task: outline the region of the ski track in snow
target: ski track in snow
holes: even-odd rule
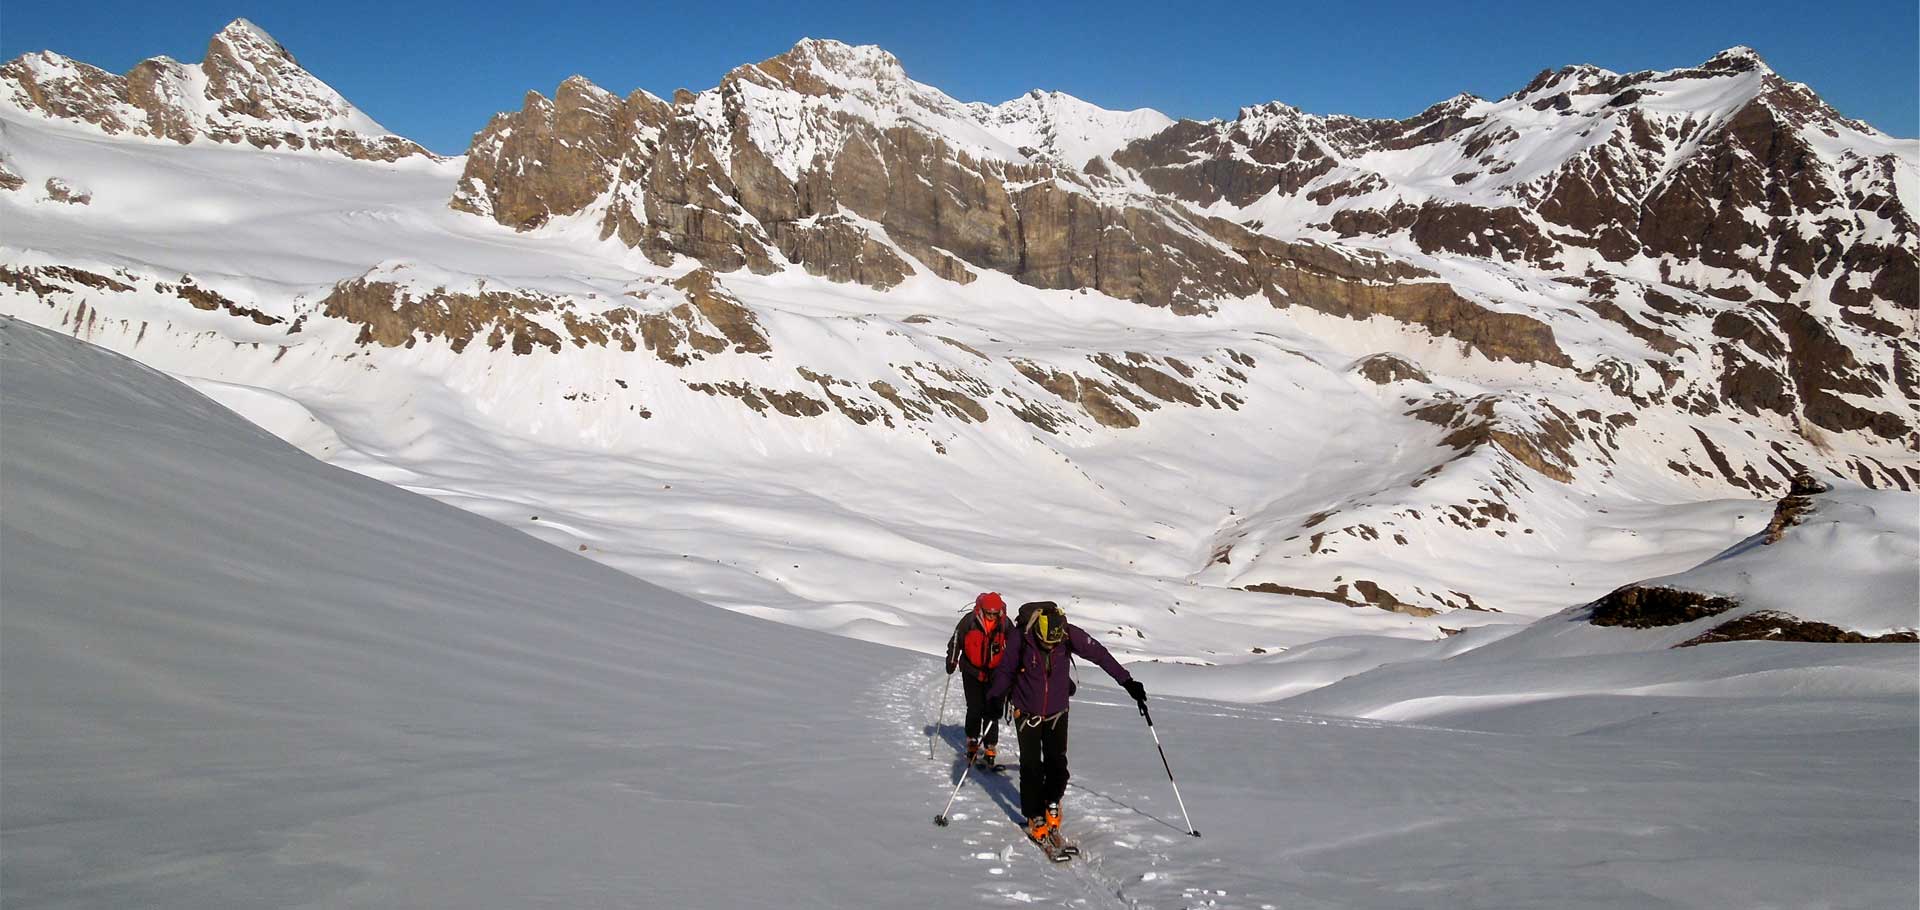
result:
[[[949,826],[928,843],[936,851],[952,849],[957,836],[961,850],[982,866],[988,904],[1004,905],[1034,904],[1135,910],[1178,902],[1179,907],[1274,908],[1272,901],[1253,901],[1202,885],[1184,885],[1190,877],[1175,867],[1174,847],[1187,839],[1129,806],[1152,800],[1136,786],[1101,781],[1098,793],[1072,782],[1064,809],[1071,838],[1083,849],[1081,855],[1068,863],[1054,864],[1025,842],[1018,816],[1018,747],[1010,733],[1002,733],[1002,754],[1006,770],[997,776],[969,773],[952,806]],[[928,780],[928,817],[939,812],[959,777],[958,755],[964,744],[964,695],[948,695],[944,722],[938,725],[931,760],[927,756],[930,721],[940,709],[945,682],[937,668],[929,666],[893,676],[881,683],[878,719],[897,732],[891,741],[906,767]],[[1082,698],[1075,707],[1124,705]],[[1217,717],[1248,716],[1237,710]]]

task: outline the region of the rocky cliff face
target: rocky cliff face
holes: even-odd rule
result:
[[[819,276],[887,289],[920,272],[965,284],[981,269],[1003,272],[1034,287],[1091,290],[1184,313],[1206,313],[1220,299],[1262,296],[1280,306],[1298,303],[1350,315],[1384,314],[1431,326],[1502,356],[1552,359],[1551,329],[1524,317],[1498,318],[1438,282],[1432,273],[1378,256],[1265,236],[1233,221],[1202,216],[1174,200],[1131,191],[1112,178],[1062,165],[1061,160],[1101,149],[1155,121],[1141,112],[1103,117],[1062,96],[1037,93],[998,107],[962,104],[906,77],[897,60],[878,50],[808,40],[782,56],[734,70],[711,92],[681,94],[670,104],[640,92],[623,101],[575,76],[550,100],[532,93],[521,111],[498,116],[476,139],[452,206],[525,230],[562,215],[594,218],[602,232],[664,264],[684,255],[716,269],[773,272],[791,263]]]
[[[430,154],[415,143],[390,133],[296,63],[294,56],[262,30],[242,18],[213,36],[201,64],[190,66],[163,56],[144,60],[122,77],[49,51],[24,55],[0,66],[0,102],[51,118],[88,123],[110,135],[124,134],[165,139],[184,144],[201,141],[250,145],[259,149],[320,149],[358,159],[387,161]]]

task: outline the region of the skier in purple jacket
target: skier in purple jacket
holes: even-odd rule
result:
[[[989,700],[1008,697],[1020,747],[1020,782],[1022,809],[1030,838],[1053,850],[1064,846],[1059,831],[1061,801],[1069,778],[1067,755],[1069,701],[1074,688],[1071,676],[1072,657],[1077,656],[1096,662],[1138,702],[1145,703],[1145,688],[1084,630],[1067,622],[1058,605],[1048,600],[1023,604],[1016,619],[1017,634],[1010,636],[1003,657],[995,671]]]

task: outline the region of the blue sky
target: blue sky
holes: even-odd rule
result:
[[[1494,98],[1518,89],[1539,70],[1583,61],[1619,71],[1690,66],[1733,44],[1751,45],[1787,78],[1809,83],[1839,110],[1901,137],[1920,135],[1920,5],[1908,0],[1873,2],[1589,2],[1557,9],[1539,3],[1493,2],[1454,6],[1429,2],[1196,4],[1179,11],[1166,2],[909,4],[904,2],[748,2],[672,3],[475,0],[467,4],[210,2],[198,0],[51,3],[5,0],[0,10],[0,58],[48,48],[119,73],[153,54],[197,62],[210,35],[234,17],[246,16],[276,36],[305,66],[390,128],[441,152],[458,153],[494,111],[516,108],[529,88],[546,92],[575,72],[619,93],[642,87],[666,97],[677,87],[710,88],[731,67],[777,54],[803,36],[885,46],[902,60],[909,74],[963,100],[1001,101],[1035,87],[1061,90],[1109,108],[1153,107],[1175,117],[1229,117],[1242,105],[1278,99],[1312,112],[1402,118],[1460,90]]]

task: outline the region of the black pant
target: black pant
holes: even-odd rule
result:
[[[1016,722],[1020,756],[1020,788],[1023,815],[1030,819],[1043,815],[1048,805],[1061,802],[1069,779],[1067,760],[1068,726],[1067,713],[1063,711],[1051,719],[1034,723],[1034,718],[1028,717]]]
[[[998,725],[992,723],[1000,713],[1000,706],[998,702],[989,703],[988,694],[991,687],[991,679],[984,681],[978,680],[972,672],[963,667],[959,671],[963,679],[963,689],[967,706],[965,726],[966,735],[969,740],[979,739],[985,730],[985,745],[997,745],[998,737]]]

